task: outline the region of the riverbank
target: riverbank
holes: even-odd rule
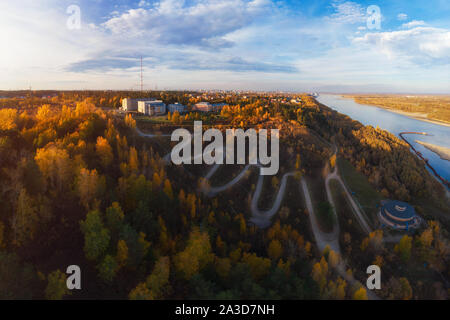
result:
[[[428,117],[428,113],[422,112],[410,112],[396,109],[380,104],[375,103],[370,101],[365,101],[364,99],[360,99],[358,96],[348,95],[341,95],[342,98],[352,99],[356,103],[363,105],[368,105],[379,108],[398,114],[417,120],[431,123],[447,127],[450,127],[450,122],[442,120],[430,118]]]
[[[450,161],[450,148],[440,146],[432,144],[417,140],[414,141],[422,145],[429,150],[437,154],[441,159],[445,160]]]
[[[428,119],[427,114],[417,113],[407,112],[390,108],[380,106],[372,105],[375,107],[379,108],[408,117],[416,120],[423,121],[443,126],[450,127],[450,123],[438,120]]]

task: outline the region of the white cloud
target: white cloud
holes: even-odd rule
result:
[[[138,5],[140,7],[146,7],[151,5],[151,3],[149,1],[141,0]]]
[[[406,28],[408,29],[420,26],[426,26],[427,24],[422,20],[414,20],[407,23],[402,24],[402,28]]]
[[[298,91],[300,84],[320,86],[338,84],[352,86],[360,84],[372,89],[372,84],[382,84],[389,87],[402,86],[401,90],[406,91],[411,87],[423,90],[448,92],[450,71],[449,30],[412,25],[399,31],[375,33],[365,27],[366,12],[364,7],[354,2],[333,1],[334,14],[327,17],[302,14],[295,15],[266,0],[187,0],[141,1],[141,7],[116,6],[102,16],[104,24],[92,24],[83,10],[82,30],[69,30],[65,27],[67,15],[59,0],[46,0],[48,7],[31,0],[15,2],[0,1],[0,34],[5,44],[5,50],[0,51],[1,61],[8,61],[0,67],[0,86],[4,88],[24,88],[31,84],[35,88],[65,88],[128,89],[139,84],[140,55],[144,57],[145,86],[152,89],[157,82],[159,88],[216,88],[283,89],[287,87]]]
[[[141,8],[129,10],[121,15],[108,20],[102,25],[113,34],[125,38],[139,38],[143,40],[156,42],[161,44],[192,45],[203,47],[226,47],[233,44],[223,38],[228,34],[251,24],[255,18],[261,16],[270,5],[270,0],[255,0],[251,1],[239,0],[231,0],[223,1],[211,0],[195,1],[187,6],[183,0],[163,0],[152,8],[148,9]]]
[[[412,29],[406,30],[388,32],[366,33],[363,37],[355,38],[354,41],[355,44],[366,45],[369,49],[378,51],[386,55],[391,59],[400,61],[404,60],[419,65],[426,65],[435,64],[446,65],[450,64],[450,31],[446,29],[427,27],[417,27]]]
[[[408,16],[408,15],[404,13],[401,13],[397,15],[397,19],[400,21],[404,21],[407,20]]]

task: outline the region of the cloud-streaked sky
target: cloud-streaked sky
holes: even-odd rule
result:
[[[343,0],[326,1],[228,0],[133,0],[18,0],[0,2],[0,35],[2,42],[0,53],[0,89],[22,89],[31,86],[36,89],[139,89],[140,56],[143,56],[145,89],[219,89],[368,92],[450,93],[450,0],[347,1]],[[81,9],[81,29],[71,29],[66,24],[71,15],[66,11],[73,4]],[[378,6],[381,14],[380,29],[374,29],[370,23],[374,11],[368,10],[371,5]]]

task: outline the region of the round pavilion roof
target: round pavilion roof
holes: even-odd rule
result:
[[[416,214],[415,215],[415,210],[412,206],[407,203],[395,200],[391,201],[388,201],[383,205],[383,209],[387,210],[391,215],[397,217],[401,219],[412,219]]]

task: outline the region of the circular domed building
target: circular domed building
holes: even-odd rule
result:
[[[406,230],[410,228],[417,228],[420,224],[420,218],[416,215],[415,210],[412,206],[407,203],[399,201],[392,200],[382,202],[381,208],[379,213],[379,217],[382,225],[386,225],[391,227],[395,229]]]

